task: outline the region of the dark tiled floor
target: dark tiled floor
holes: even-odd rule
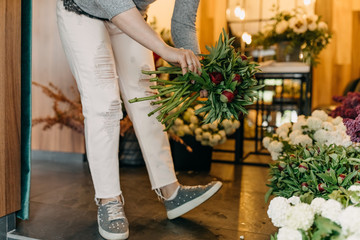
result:
[[[155,193],[150,190],[150,186],[145,167],[127,167],[121,168],[121,181],[126,203],[126,211],[130,224],[130,240],[213,240],[238,240],[242,235],[247,240],[262,240],[269,239],[269,235],[276,231],[267,217],[266,212],[267,206],[264,202],[264,195],[267,190],[265,184],[267,177],[267,168],[248,166],[235,166],[227,164],[213,163],[210,174],[202,173],[179,173],[178,177],[181,183],[190,185],[204,184],[215,178],[224,181],[223,188],[211,199],[196,209],[175,220],[167,220],[163,205],[158,201]],[[30,216],[30,221],[19,221],[16,234],[44,240],[61,239],[91,240],[102,239],[97,232],[96,213],[97,209],[93,199],[94,192],[87,165],[78,160],[74,161],[47,161],[33,159]],[[249,161],[267,162],[269,157],[250,156]]]

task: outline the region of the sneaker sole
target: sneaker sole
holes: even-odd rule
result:
[[[99,226],[99,232],[102,237],[108,240],[123,240],[128,239],[129,235],[129,231],[128,231],[124,233],[111,233],[106,231]]]
[[[178,207],[169,211],[167,211],[167,216],[169,220],[174,219],[188,212],[203,203],[211,197],[222,187],[222,183],[220,182],[218,182],[206,192],[202,195]]]

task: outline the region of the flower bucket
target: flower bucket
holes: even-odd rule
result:
[[[276,58],[277,62],[297,62],[301,61],[299,55],[300,57],[301,49],[300,51],[300,46],[296,46],[294,47],[290,45],[290,42],[284,41],[276,44]]]
[[[212,156],[212,147],[206,146],[201,145],[201,143],[195,140],[196,139],[192,136],[187,135],[182,138],[186,144],[192,148],[193,152],[188,152],[185,146],[177,142],[170,140],[172,154],[174,165],[176,171],[210,171]]]

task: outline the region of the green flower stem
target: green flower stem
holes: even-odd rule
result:
[[[173,92],[173,90],[169,90],[158,94],[146,97],[141,98],[137,98],[131,99],[130,98],[129,103],[133,103],[143,101],[151,100],[155,100],[157,98]]]
[[[169,111],[163,111],[162,109],[161,113],[157,118],[160,122],[165,116],[165,115],[169,113]],[[177,101],[173,103],[175,105],[174,109],[175,108],[185,101],[187,98],[188,97],[185,97],[179,101]]]
[[[152,105],[156,105],[168,102],[171,98],[172,97],[168,97],[168,98],[156,101],[151,102],[150,104]]]
[[[156,82],[172,85],[182,85],[186,83],[183,81],[179,82],[177,81],[172,81],[160,79],[150,79],[150,82]]]
[[[164,111],[169,112],[178,106],[178,104],[176,105],[173,104],[176,103],[177,103],[180,98],[184,96],[185,98],[184,94],[186,90],[187,91],[191,86],[192,85],[189,85],[187,86],[180,91],[173,95],[173,98],[171,99],[172,105],[168,105],[168,107],[162,111]],[[190,93],[185,97],[187,98],[190,94]]]
[[[151,75],[154,74],[182,74],[182,71],[176,70],[168,71],[170,70],[160,70],[156,71],[142,71],[143,74]]]
[[[172,118],[176,118],[185,110],[200,96],[200,93],[196,93],[196,94],[189,98],[187,102],[183,104],[183,106],[175,113],[171,114],[165,118],[163,119],[163,123],[165,123]]]
[[[160,106],[159,107],[152,111],[148,114],[149,117],[153,115],[154,114],[159,111],[167,105],[164,104]]]
[[[184,104],[183,105],[177,113],[173,114],[172,114],[168,116],[164,119],[163,118],[162,124],[164,124],[171,119],[171,121],[168,125],[164,130],[164,131],[168,131],[172,125],[173,125],[175,121],[179,116],[179,115],[187,109],[200,95],[200,93],[198,93],[193,96]]]

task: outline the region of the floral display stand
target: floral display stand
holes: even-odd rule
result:
[[[187,145],[191,146],[192,152],[187,151],[184,145],[174,141],[170,140],[172,154],[174,165],[176,171],[209,171],[211,166],[212,154],[212,147],[208,146],[203,146],[200,142],[196,141],[194,137],[189,135],[182,137],[182,138]]]

